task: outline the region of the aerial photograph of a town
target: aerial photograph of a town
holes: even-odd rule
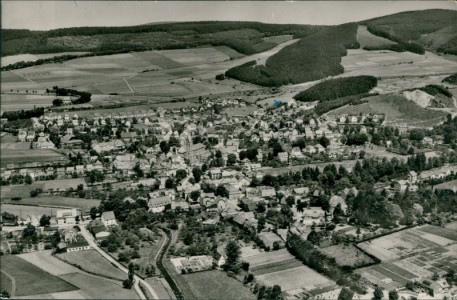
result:
[[[457,300],[457,1],[65,1],[1,1],[0,202],[0,299],[342,300]]]

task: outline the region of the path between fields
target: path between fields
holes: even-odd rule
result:
[[[16,289],[16,285],[15,278],[11,276],[3,270],[0,271],[10,279],[12,283],[11,284],[11,292],[10,297],[13,297],[15,294]]]
[[[127,78],[123,78],[123,79],[127,85],[130,90],[131,90],[132,94],[136,93],[134,91],[126,79]]]
[[[125,273],[128,274],[128,269],[100,248],[94,240],[91,234],[87,230],[84,226],[81,226],[81,233],[88,242],[90,246],[98,252],[109,261]],[[142,300],[146,300],[147,298],[141,289],[139,285],[140,282],[147,288],[150,293],[155,299],[159,299],[158,295],[150,285],[145,281],[138,276],[136,274],[134,277],[135,281],[134,283],[134,287],[137,293]]]

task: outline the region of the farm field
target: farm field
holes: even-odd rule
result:
[[[22,205],[6,204],[2,203],[1,208],[2,212],[8,212],[16,215],[23,219],[24,219],[28,216],[39,216],[43,215],[54,216],[56,215],[56,209],[54,208],[45,207],[33,206]]]
[[[422,127],[429,127],[441,123],[444,119],[446,113],[439,111],[427,109],[421,107],[415,103],[399,95],[392,94],[390,95],[380,95],[367,98],[368,102],[357,105],[352,105],[346,106],[336,109],[329,113],[329,115],[351,114],[356,115],[360,113],[374,113],[372,114],[381,113],[386,114],[386,124],[405,124],[409,126]]]
[[[4,142],[0,143],[0,149],[4,150],[6,149],[17,150],[21,150],[30,149],[30,142],[11,142],[13,143],[7,142]]]
[[[4,255],[0,257],[2,270],[15,279],[16,288],[15,295],[20,296],[26,296],[58,292],[69,291],[78,289],[74,285],[48,273],[17,256],[9,255]]]
[[[157,277],[149,277],[151,278],[146,278],[145,281],[152,286],[154,290],[157,294],[160,300],[161,299],[177,299],[171,290],[168,292],[166,287],[165,287],[166,282],[166,280],[164,284],[164,279]]]
[[[52,100],[56,98],[55,96],[39,95],[33,94],[35,95],[19,94],[1,94],[2,108],[3,111],[15,111],[23,109],[26,110],[31,110],[37,107],[48,107],[52,106]]]
[[[103,278],[82,273],[72,273],[59,276],[62,279],[80,288],[80,292],[84,297],[86,299],[138,299],[138,297],[134,290],[124,289],[120,281],[111,280]]]
[[[2,149],[1,154],[1,166],[4,167],[9,164],[16,164],[30,162],[51,162],[60,161],[64,163],[68,161],[68,159],[62,155],[58,153],[48,149]]]
[[[245,287],[239,282],[233,278],[227,276],[224,272],[217,270],[210,271],[206,271],[187,274],[182,276],[190,287],[196,299],[252,299],[256,296],[251,293],[249,289]]]
[[[12,64],[23,61],[27,62],[30,61],[35,61],[39,59],[43,59],[66,55],[81,55],[89,53],[90,52],[60,52],[62,53],[42,54],[22,54],[6,56],[2,57],[1,61],[1,65],[4,66]]]
[[[409,76],[393,77],[389,77],[379,78],[377,86],[372,90],[381,94],[392,93],[400,92],[406,89],[416,88],[431,84],[441,84],[442,79],[446,77],[446,75],[432,75],[428,76]]]
[[[391,45],[396,44],[396,43],[388,39],[384,38],[374,35],[367,30],[367,26],[363,25],[359,25],[357,31],[357,40],[360,44],[360,47],[363,48],[369,46],[375,47],[378,46]]]
[[[85,271],[99,275],[116,279],[120,280],[124,280],[126,278],[126,274],[114,266],[107,260],[94,250],[88,250],[86,251],[73,252],[63,253],[57,254],[58,257],[72,265],[79,266]]]
[[[328,247],[320,249],[320,252],[330,257],[335,258],[337,264],[341,266],[350,266],[355,268],[363,266],[369,264],[376,262],[364,253],[352,245],[347,246],[345,245],[333,245]]]
[[[282,250],[261,253],[244,257],[241,258],[250,264],[250,270],[255,276],[257,280],[268,286],[272,286],[276,284],[280,285],[283,291],[291,290],[300,288],[304,288],[310,290],[314,288],[322,287],[334,284],[334,282],[321,275],[303,264],[285,249],[280,249]]]
[[[5,290],[11,295],[12,295],[13,289],[13,283],[9,276],[2,272],[0,272],[0,281],[1,291]]]
[[[97,208],[101,201],[102,200],[80,198],[76,198],[56,196],[45,196],[43,197],[37,197],[33,198],[27,197],[20,200],[12,200],[8,202],[2,200],[2,203],[9,203],[23,205],[34,205],[42,207],[65,207],[78,208],[84,211],[88,211],[91,207],[96,206]]]
[[[18,185],[14,185],[6,186],[2,187],[1,191],[0,192],[2,202],[6,199],[8,198],[19,197],[23,198],[30,197],[30,192],[38,188],[44,188],[44,184],[41,182],[34,182],[30,185],[24,184]],[[18,201],[16,200],[11,200],[14,201]],[[17,202],[13,202],[11,203],[15,203]]]
[[[284,47],[296,40],[288,40],[264,52],[245,57],[234,50],[223,46],[187,49],[137,52],[107,56],[99,56],[75,59],[59,64],[49,64],[31,67],[2,73],[2,93],[9,93],[11,89],[15,91],[23,91],[32,89],[42,91],[55,85],[62,87],[69,87],[79,90],[86,90],[96,95],[106,95],[110,93],[132,96],[132,88],[136,95],[143,95],[173,98],[205,95],[259,89],[256,85],[242,83],[236,80],[229,79],[222,81],[215,81],[215,76],[222,73],[234,66],[253,60],[264,61]],[[287,39],[286,37],[277,37],[277,43]],[[172,80],[176,84],[171,84]]]
[[[409,52],[402,52],[400,53],[387,50],[377,51],[368,51],[360,49],[350,49],[347,56],[342,57],[342,62],[345,72],[342,76],[372,75],[379,77],[423,76],[428,75],[453,74],[457,68],[457,62],[453,62],[445,59],[433,53],[427,52],[423,55],[416,54]]]
[[[44,251],[40,251],[28,253],[20,254],[16,256],[20,257],[20,258],[43,270],[45,270],[51,274],[57,276],[70,273],[79,272],[77,268],[63,262],[52,255],[52,250],[46,250]]]

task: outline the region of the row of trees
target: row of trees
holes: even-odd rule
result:
[[[39,107],[31,110],[7,111],[3,112],[2,117],[8,119],[8,121],[14,121],[18,120],[34,118],[38,118],[44,115],[44,109],[43,107]]]

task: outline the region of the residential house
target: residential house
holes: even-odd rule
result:
[[[311,207],[309,208],[305,208],[302,213],[303,219],[303,224],[308,225],[312,225],[313,223],[320,224],[325,223],[325,219],[326,213],[321,207]]]
[[[105,211],[107,212],[103,212],[101,216],[101,220],[105,227],[116,226],[117,224],[117,222],[113,211]]]
[[[169,195],[156,197],[154,198],[151,197],[151,194],[149,194],[150,199],[149,199],[148,203],[149,211],[156,213],[159,213],[164,211],[169,204],[171,208],[172,201],[170,196]]]

